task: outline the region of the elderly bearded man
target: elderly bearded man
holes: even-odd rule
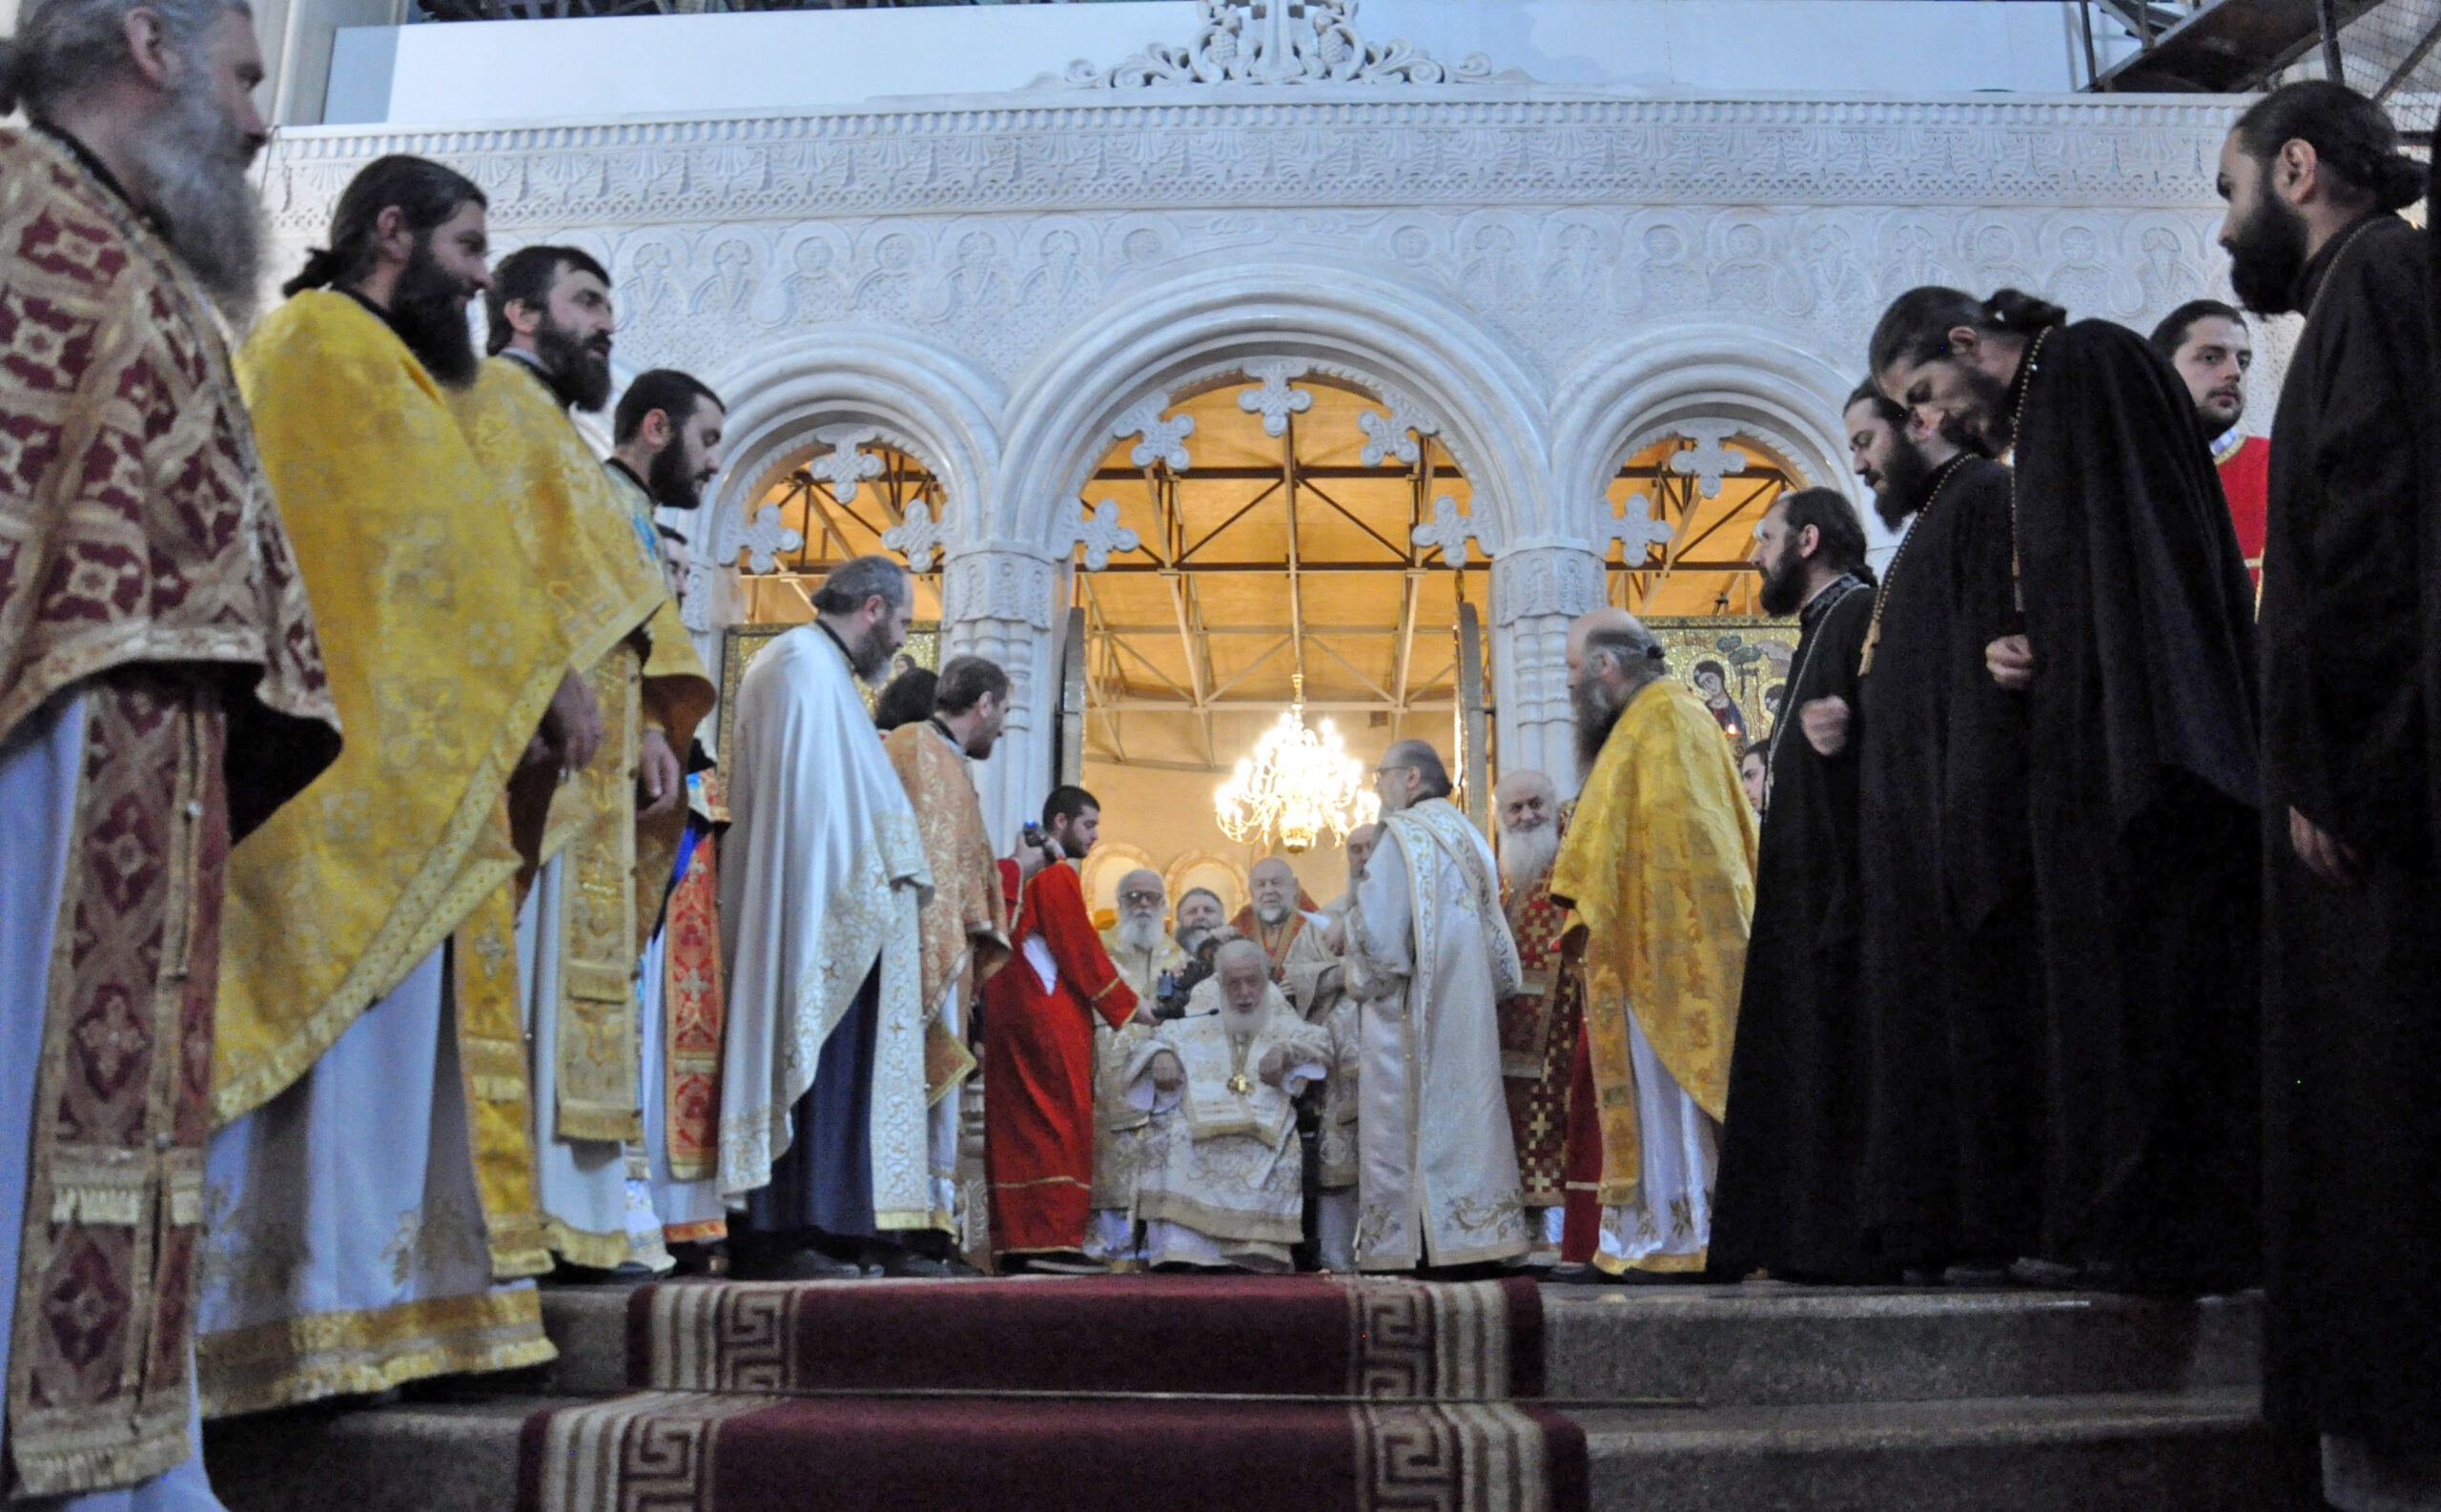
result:
[[[887,558],[867,555],[834,568],[812,598],[818,619],[775,640],[756,657],[740,684],[731,770],[733,825],[724,842],[720,898],[729,1010],[724,1054],[719,1178],[723,1198],[744,1211],[752,1237],[735,1243],[741,1269],[790,1279],[861,1275],[860,1259],[898,1266],[907,1252],[879,1237],[934,1227],[937,1202],[930,1171],[920,908],[934,887],[913,807],[872,728],[856,685],[877,684],[907,639],[913,594],[905,567]]]
[[[1626,611],[1606,608],[1579,618],[1570,627],[1568,661],[1584,787],[1550,878],[1554,899],[1572,910],[1568,929],[1584,971],[1584,1029],[1573,1069],[1564,1260],[1592,1263],[1601,1274],[1700,1272],[1706,1263],[1712,1195],[1753,903],[1756,834],[1728,744],[1702,700],[1669,675],[1659,643]]]
[[[1316,931],[1333,962],[1331,971],[1292,975],[1291,991],[1301,983],[1310,985],[1310,997],[1296,1004],[1308,1023],[1322,1027],[1330,1037],[1330,1073],[1314,1098],[1314,1209],[1311,1226],[1315,1257],[1323,1270],[1354,1270],[1354,1237],[1359,1213],[1360,1166],[1358,1137],[1362,1049],[1361,1017],[1356,1000],[1344,990],[1347,945],[1346,917],[1355,906],[1355,891],[1383,830],[1377,822],[1351,829],[1344,844],[1348,888],[1322,910],[1331,923]]]
[[[1171,991],[1156,1005],[1156,1017],[1178,1017],[1194,988],[1211,975],[1212,951],[1221,940],[1241,937],[1226,924],[1228,916],[1223,900],[1209,889],[1193,888],[1181,894],[1177,907],[1175,936],[1187,960],[1172,982]]]
[[[1361,1005],[1360,1216],[1354,1242],[1356,1264],[1368,1271],[1472,1267],[1523,1255],[1529,1241],[1501,1080],[1497,1008],[1523,986],[1516,950],[1501,911],[1495,864],[1487,842],[1450,800],[1451,785],[1440,756],[1423,741],[1393,744],[1375,771],[1385,833],[1357,885],[1346,988]]]
[[[1237,939],[1217,951],[1215,978],[1197,991],[1187,1015],[1156,1028],[1133,1053],[1120,1078],[1128,1099],[1150,1117],[1140,1197],[1151,1264],[1282,1272],[1291,1269],[1290,1247],[1302,1237],[1303,1195],[1294,1100],[1306,1085],[1326,1075],[1331,1048],[1322,1031],[1301,1021],[1267,974],[1265,955],[1255,943]]]
[[[1561,805],[1549,777],[1535,770],[1517,770],[1503,776],[1495,790],[1504,913],[1518,950],[1524,979],[1522,991],[1502,1004],[1500,1021],[1504,1088],[1536,1257],[1546,1260],[1558,1257],[1564,1215],[1568,1099],[1574,1053],[1582,1020],[1581,978],[1562,957],[1565,912],[1550,899],[1549,879],[1573,807]]]
[[[519,1367],[553,1358],[531,1286],[494,1284],[549,1269],[535,1202],[513,933],[503,888],[518,870],[505,789],[518,771],[584,770],[600,740],[600,718],[548,596],[531,591],[545,576],[450,409],[450,395],[477,377],[466,308],[489,280],[484,196],[465,176],[433,161],[393,154],[365,165],[338,197],[329,235],[239,353],[238,370],[331,658],[332,687],[352,737],[339,761],[233,857],[214,1078],[216,1132],[208,1163],[214,1259],[197,1304],[207,1414],[249,1411],[385,1388],[435,1374]]]
[[[1126,1065],[1152,1030],[1149,1010],[1116,1027],[1097,1018],[1094,1027],[1097,1074],[1092,1216],[1086,1248],[1087,1256],[1109,1263],[1140,1259],[1135,1237],[1137,1175],[1148,1115],[1126,1101],[1122,1077]],[[1167,930],[1165,887],[1159,872],[1138,868],[1121,878],[1118,888],[1118,920],[1100,936],[1112,961],[1142,1004],[1152,1005],[1167,995],[1189,962],[1186,950]]]
[[[968,1267],[951,1257],[945,1234],[959,1236],[962,1248],[980,1248],[980,1214],[960,1212],[956,1166],[964,1090],[976,1063],[968,1047],[978,988],[1006,965],[1011,952],[1009,911],[1000,866],[995,859],[968,763],[989,758],[1004,729],[1010,682],[1003,668],[981,657],[962,654],[940,668],[931,717],[889,732],[882,743],[915,811],[934,886],[919,908],[924,1003],[928,1011],[926,1067],[933,1233],[921,1236],[921,1250],[902,1257],[897,1270],[909,1275],[966,1274]]]
[[[229,0],[33,0],[15,44],[0,43],[0,112],[23,99],[31,128],[0,130],[1,419],[11,460],[0,474],[0,515],[14,570],[0,581],[0,1348],[10,1495],[75,1512],[216,1511],[195,1434],[191,1306],[199,1243],[217,957],[228,848],[313,780],[339,750],[336,716],[298,567],[264,478],[217,321],[247,318],[256,292],[261,216],[246,168],[268,135],[248,96],[264,73],[246,7]]]
[[[1231,921],[1239,934],[1263,946],[1275,982],[1283,979],[1299,941],[1307,933],[1308,916],[1316,905],[1304,892],[1288,861],[1279,856],[1256,862],[1248,875],[1250,901]]]
[[[569,418],[571,409],[596,413],[608,402],[613,316],[606,271],[578,248],[533,245],[502,259],[486,296],[491,359],[451,403],[480,464],[495,480],[571,647],[570,670],[584,678],[604,716],[605,734],[592,763],[562,783],[550,771],[525,774],[512,788],[512,819],[523,854],[539,871],[520,902],[513,883],[498,905],[515,910],[519,991],[531,1075],[535,1179],[546,1243],[573,1274],[666,1270],[671,1263],[645,1187],[630,1203],[629,1148],[643,1145],[645,1102],[638,971],[660,890],[638,896],[639,824],[679,815],[686,792],[681,758],[714,695],[662,572],[648,513],[634,510]]]

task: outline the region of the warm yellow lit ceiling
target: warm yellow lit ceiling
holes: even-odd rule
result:
[[[1238,725],[1284,707],[1302,672],[1308,707],[1356,728],[1445,730],[1455,697],[1454,628],[1460,601],[1485,605],[1489,573],[1481,554],[1454,572],[1437,550],[1413,546],[1411,532],[1446,496],[1466,513],[1472,494],[1456,460],[1434,439],[1422,439],[1413,463],[1389,455],[1367,466],[1362,417],[1385,414],[1379,400],[1327,379],[1297,378],[1290,387],[1311,400],[1271,436],[1263,416],[1240,403],[1259,391],[1253,380],[1232,377],[1181,398],[1163,417],[1193,419],[1184,471],[1131,463],[1132,439],[1114,445],[1082,493],[1087,509],[1111,500],[1140,546],[1076,578],[1075,602],[1087,617],[1088,752],[1095,759],[1225,769],[1239,753]],[[1631,456],[1609,490],[1614,514],[1637,495],[1672,534],[1630,569],[1611,547],[1611,602],[1656,617],[1754,613],[1754,574],[1744,565],[1754,523],[1788,483],[1784,467],[1758,445],[1733,436],[1733,466],[1707,496],[1705,480],[1669,465],[1698,460],[1699,440],[1664,439]],[[807,543],[749,589],[749,617],[767,622],[806,618],[802,590],[838,560],[881,548],[880,538],[919,499],[939,514],[939,485],[913,457],[878,444],[866,447],[883,463],[845,505],[800,463],[766,498]],[[937,616],[937,580],[920,583],[918,617]]]

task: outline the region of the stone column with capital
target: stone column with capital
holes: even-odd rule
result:
[[[1604,557],[1583,546],[1545,545],[1496,553],[1491,563],[1490,641],[1499,764],[1504,772],[1533,768],[1547,774],[1563,796],[1572,795],[1581,784],[1574,750],[1566,664],[1567,634],[1571,620],[1607,603]]]
[[[1012,549],[949,550],[943,567],[941,660],[972,653],[998,664],[1012,679],[1010,708],[1003,735],[992,757],[974,767],[982,810],[995,851],[1007,854],[1024,822],[1036,817],[1052,783],[1052,752],[1058,721],[1057,636],[1063,568],[1041,557]]]

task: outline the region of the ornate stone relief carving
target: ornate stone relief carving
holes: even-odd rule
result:
[[[861,448],[884,439],[877,427],[843,425],[821,428],[812,434],[815,440],[829,446],[831,450],[806,462],[810,475],[827,486],[840,504],[853,504],[864,480],[880,476],[884,469],[883,459]]]
[[[1607,506],[1596,514],[1597,544],[1606,550],[1613,540],[1621,545],[1623,561],[1631,565],[1647,561],[1653,549],[1666,548],[1676,533],[1672,525],[1653,518],[1651,501],[1648,496],[1638,492],[1627,499],[1622,516],[1610,516]]]
[[[1407,397],[1376,384],[1387,414],[1365,412],[1359,415],[1357,424],[1366,439],[1361,455],[1362,466],[1379,466],[1389,458],[1412,465],[1421,459],[1421,437],[1437,434],[1439,423],[1421,412]]]
[[[899,552],[915,572],[930,572],[934,555],[940,550],[945,528],[942,522],[935,521],[929,505],[920,500],[908,503],[901,522],[882,532],[880,539],[886,548]]]
[[[1088,515],[1080,500],[1070,500],[1063,502],[1061,533],[1068,537],[1065,549],[1082,547],[1085,569],[1097,572],[1106,567],[1110,554],[1135,551],[1140,545],[1138,532],[1119,524],[1119,507],[1115,500],[1100,501]]]
[[[1735,421],[1688,421],[1676,427],[1678,434],[1697,443],[1693,448],[1672,452],[1667,462],[1672,472],[1696,479],[1704,498],[1717,498],[1725,476],[1744,472],[1749,460],[1743,452],[1727,446],[1727,439],[1740,428]]]
[[[737,547],[747,554],[747,570],[757,574],[776,571],[776,553],[795,550],[803,545],[803,535],[783,525],[781,510],[777,504],[764,504],[737,535]],[[720,563],[727,565],[735,559],[733,554]]]
[[[989,620],[1049,630],[1057,571],[1053,563],[1038,557],[1010,551],[979,551],[952,555],[944,568],[943,615],[948,621]]]
[[[1241,411],[1262,416],[1265,435],[1276,438],[1284,434],[1290,415],[1309,412],[1315,399],[1311,391],[1290,387],[1293,380],[1305,376],[1309,365],[1297,359],[1266,359],[1244,364],[1244,372],[1257,382],[1258,387],[1240,393],[1238,402]]]
[[[1493,76],[1488,60],[1478,54],[1446,65],[1399,38],[1385,44],[1365,43],[1354,25],[1360,0],[1201,0],[1197,40],[1182,46],[1154,45],[1106,70],[1081,60],[1070,66],[1064,81],[1072,87],[1121,90],[1178,85],[1445,84],[1487,81]]]
[[[1426,549],[1439,548],[1446,563],[1452,568],[1464,568],[1469,561],[1468,539],[1474,535],[1473,521],[1460,513],[1458,503],[1452,496],[1441,495],[1434,500],[1431,521],[1412,526],[1411,539],[1416,546]]]
[[[1174,473],[1183,473],[1191,468],[1191,457],[1183,441],[1197,427],[1193,415],[1182,415],[1165,420],[1162,413],[1171,403],[1167,398],[1156,396],[1134,407],[1114,423],[1111,432],[1113,439],[1124,439],[1132,436],[1140,438],[1130,453],[1131,464],[1142,468],[1160,460]]]

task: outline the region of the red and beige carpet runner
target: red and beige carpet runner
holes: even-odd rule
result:
[[[1584,1512],[1586,1444],[1578,1427],[1532,1400],[1542,1390],[1542,1320],[1536,1288],[1525,1281],[1457,1284],[1317,1277],[1233,1278],[1162,1276],[1000,1281],[672,1284],[640,1290],[629,1312],[629,1396],[535,1415],[523,1431],[520,1512],[778,1512],[795,1508],[1008,1512]]]

